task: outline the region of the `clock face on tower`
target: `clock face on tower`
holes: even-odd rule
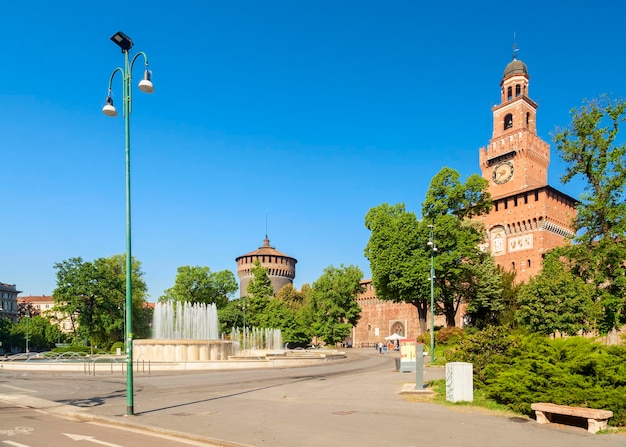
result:
[[[494,183],[498,184],[502,184],[508,182],[512,178],[513,174],[513,163],[510,161],[506,161],[501,163],[494,167],[492,178]]]

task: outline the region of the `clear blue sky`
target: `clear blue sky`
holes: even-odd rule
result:
[[[568,125],[570,109],[603,93],[622,98],[626,89],[626,3],[620,1],[530,1],[521,3],[449,1],[180,1],[176,2],[34,1],[4,2],[0,19],[3,64],[0,76],[0,144],[2,157],[0,282],[15,284],[24,295],[52,294],[56,284],[54,263],[79,256],[88,261],[125,252],[124,118],[109,119],[101,113],[111,71],[124,63],[120,50],[108,39],[119,29],[133,38],[136,50],[148,53],[156,92],[146,96],[135,87],[142,75],[142,63],[134,68],[134,111],[131,121],[133,255],[142,262],[152,301],[174,284],[177,266],[197,265],[236,272],[235,258],[262,245],[268,220],[271,245],[298,259],[295,286],[314,282],[328,265],[358,265],[368,278],[369,266],[362,253],[370,235],[362,223],[367,210],[382,203],[404,203],[418,214],[431,178],[445,165],[460,171],[463,177],[478,172],[478,149],[488,144],[492,130],[491,106],[499,102],[499,81],[512,53],[513,34],[531,76],[530,95],[538,104],[538,133],[547,142],[557,126]],[[560,185],[563,169],[553,145],[550,184],[577,198],[581,185]],[[121,109],[121,79],[114,82],[114,98]]]

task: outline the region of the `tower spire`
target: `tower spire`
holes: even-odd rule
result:
[[[515,61],[517,58],[517,53],[519,50],[516,43],[516,34],[514,31],[513,40],[513,47],[512,45],[513,51],[512,56]]]

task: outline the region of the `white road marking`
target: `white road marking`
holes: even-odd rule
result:
[[[96,439],[92,436],[79,435],[64,433],[64,435],[75,441],[86,441],[102,445],[109,447],[122,447],[122,446],[115,444],[109,443],[104,441],[100,441]]]
[[[19,443],[12,441],[3,441],[3,443],[16,447],[30,447],[30,446]]]

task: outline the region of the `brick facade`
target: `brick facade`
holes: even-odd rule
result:
[[[549,186],[547,181],[551,147],[536,134],[536,114],[538,105],[529,98],[529,77],[525,63],[514,58],[505,68],[501,84],[501,103],[493,107],[493,131],[489,146],[480,149],[479,159],[482,176],[489,181],[489,190],[494,200],[494,208],[488,215],[481,218],[485,226],[487,238],[485,248],[491,252],[497,264],[507,270],[516,272],[516,282],[526,281],[540,271],[542,258],[549,250],[568,243],[568,237],[573,235],[572,221],[576,214],[575,210],[576,200]]]
[[[479,160],[482,176],[489,181],[489,191],[494,200],[494,207],[488,215],[478,218],[485,224],[486,238],[484,249],[492,253],[497,264],[510,271],[516,271],[516,282],[526,281],[540,271],[543,257],[551,249],[568,243],[568,237],[572,235],[572,221],[576,214],[575,210],[576,200],[548,185],[547,176],[550,159],[550,146],[536,134],[536,114],[538,106],[529,96],[529,77],[526,65],[515,57],[505,68],[501,83],[501,103],[493,107],[493,133],[488,146],[480,149]],[[356,299],[362,309],[360,322],[353,329],[353,346],[374,345],[396,331],[410,339],[420,334],[416,307],[409,304],[388,302],[377,299],[370,280],[366,280],[361,283],[367,289]],[[435,327],[446,325],[444,317],[438,315],[435,319]],[[456,325],[461,327],[463,310],[457,312]],[[427,320],[430,329],[430,315]]]

